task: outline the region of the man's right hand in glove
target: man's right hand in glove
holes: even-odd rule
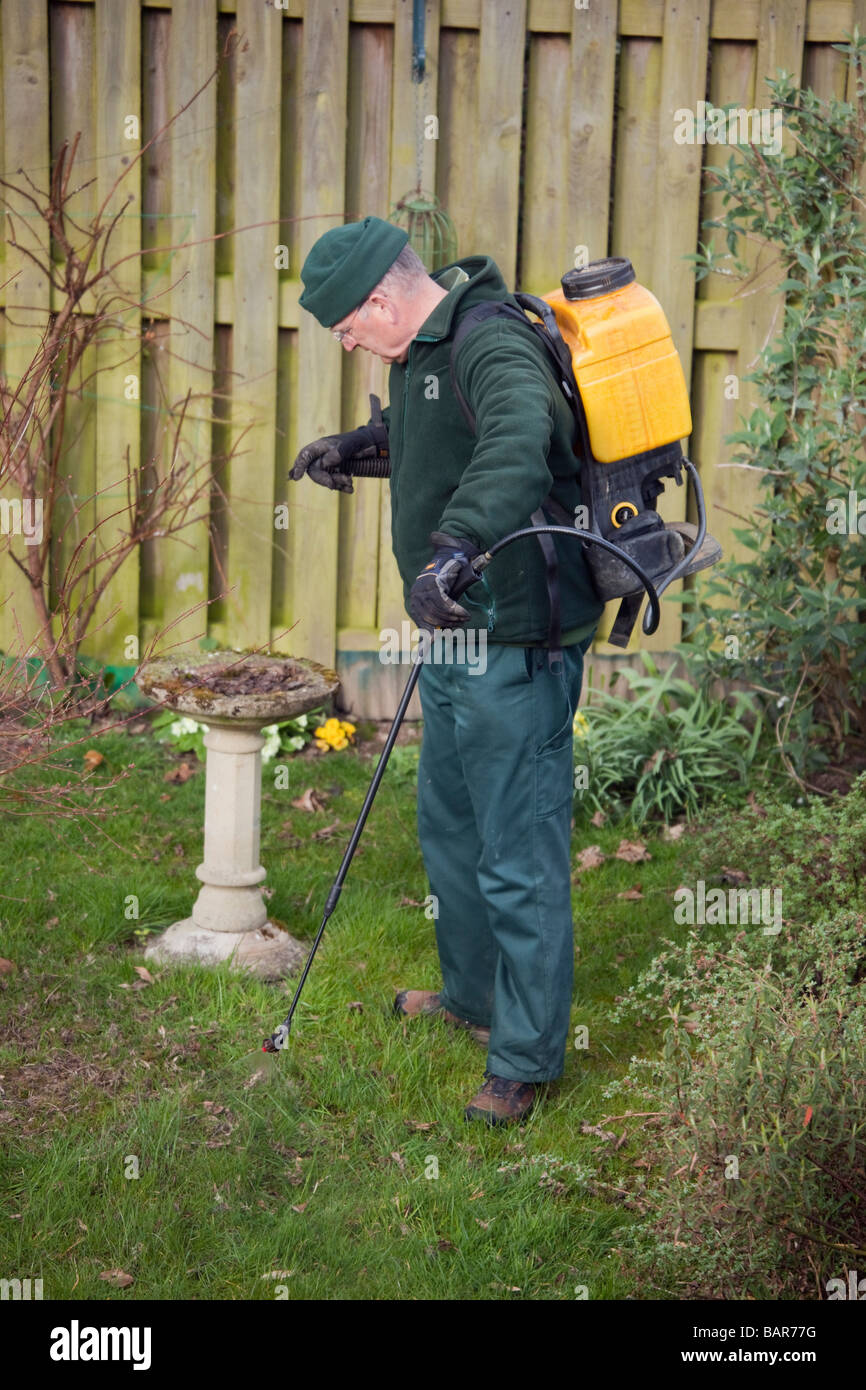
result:
[[[388,457],[388,433],[384,425],[372,424],[343,434],[324,437],[309,444],[299,452],[289,476],[292,480],[300,480],[306,472],[313,481],[330,489],[335,489],[350,493],[354,491],[351,479],[351,469],[346,468],[347,461],[356,457],[371,459]]]
[[[429,537],[434,550],[432,559],[416,579],[409,595],[408,610],[418,626],[433,629],[438,627],[451,628],[469,620],[470,613],[452,598],[452,590],[463,587],[462,581],[469,579],[474,583],[477,577],[469,562],[481,553],[479,546],[469,540],[457,538],[444,533],[435,532]]]

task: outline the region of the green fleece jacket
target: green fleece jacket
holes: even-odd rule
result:
[[[469,257],[434,273],[432,278],[449,290],[411,342],[406,362],[391,365],[386,420],[389,431],[392,544],[407,599],[415,579],[431,558],[430,533],[438,530],[487,548],[506,534],[531,524],[530,516],[549,494],[573,517],[580,502],[579,462],[572,451],[573,415],[556,382],[544,350],[529,327],[505,318],[491,318],[476,326],[461,345],[457,359],[457,381],[476,419],[476,434],[470,432],[450,383],[452,337],[463,313],[481,301],[496,300],[515,304],[495,263],[486,256]],[[550,612],[544,558],[536,538],[515,541],[491,562],[481,579],[459,600],[471,612],[468,626],[486,629],[488,641],[522,645],[547,645]],[[593,590],[580,543],[557,536],[563,645],[579,641],[595,629],[604,607]]]

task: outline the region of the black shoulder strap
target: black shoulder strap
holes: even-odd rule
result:
[[[524,313],[502,301],[488,301],[474,306],[460,319],[453,338],[450,359],[450,372],[451,386],[471,433],[476,433],[476,421],[467,401],[458,384],[456,373],[456,361],[461,345],[469,334],[481,323],[492,317],[506,316],[525,323],[527,327],[531,327]]]

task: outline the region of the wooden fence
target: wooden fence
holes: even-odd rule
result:
[[[188,427],[185,447],[202,458],[225,453],[247,426],[240,453],[213,473],[229,498],[189,532],[144,546],[117,574],[90,653],[118,665],[171,623],[171,642],[209,634],[230,647],[268,644],[336,665],[357,714],[389,714],[407,669],[381,665],[379,631],[406,620],[390,542],[387,483],[362,480],[351,498],[285,479],[300,444],[367,419],[367,393],[386,394],[386,369],[369,355],[345,354],[298,304],[300,266],[314,239],[330,227],[371,212],[386,218],[397,198],[416,185],[416,118],[426,116],[422,179],[454,217],[461,255],[484,252],[496,259],[508,283],[538,294],[555,286],[581,246],[591,255],[626,254],[665,308],[691,384],[695,429],[688,448],[704,479],[711,529],[731,551],[730,532],[757,493],[750,474],[727,467],[723,440],[753,399],[743,378],[774,325],[779,303],[766,293],[733,298],[726,282],[696,282],[683,257],[697,249],[701,223],[717,206],[703,191],[702,168],[726,161],[730,151],[675,141],[675,111],[701,102],[769,108],[764,78],[783,67],[824,95],[845,95],[844,57],[831,47],[857,24],[866,31],[866,0],[619,0],[427,0],[427,78],[420,90],[411,83],[411,0],[38,0],[0,0],[0,146],[6,178],[23,168],[43,188],[60,143],[81,131],[79,213],[91,212],[124,167],[132,166],[116,198],[135,195],[114,242],[131,254],[124,267],[126,290],[140,293],[148,336],[137,359],[100,347],[99,371],[74,403],[67,458],[72,491],[92,520],[112,513],[127,466],[158,468],[167,401],[216,388],[214,417],[205,409]],[[0,227],[3,370],[13,383],[25,369],[55,292],[9,237]],[[16,652],[35,626],[23,578],[5,554],[0,560],[0,649]],[[132,156],[206,80],[234,29],[242,39],[221,74],[138,163]],[[631,644],[663,652],[679,639],[679,605],[668,603],[659,633]],[[599,640],[595,668],[629,660]],[[228,585],[229,594],[185,619],[183,613]],[[681,494],[662,506],[670,518],[683,515]],[[128,399],[130,375],[140,382],[139,399]],[[287,503],[288,529],[274,523]]]

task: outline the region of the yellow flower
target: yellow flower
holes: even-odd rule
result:
[[[315,740],[315,747],[321,751],[330,751],[330,745],[326,740],[317,737]]]
[[[317,739],[323,739],[326,735],[326,730],[324,726],[320,726],[314,730],[314,737]]]
[[[341,728],[344,734],[351,737],[356,731],[356,727],[348,721],[341,721]]]
[[[575,737],[584,738],[587,734],[589,730],[589,723],[582,713],[578,711],[574,716],[573,727],[573,734]]]
[[[333,743],[333,748],[336,750],[340,750],[348,746],[348,740],[344,737]]]

